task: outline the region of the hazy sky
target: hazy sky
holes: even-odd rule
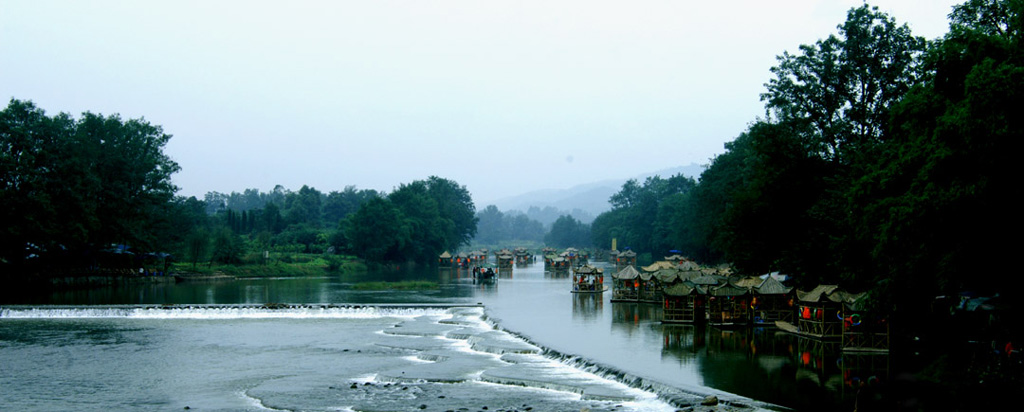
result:
[[[480,208],[495,199],[540,188],[562,188],[597,180],[626,177],[692,163],[705,164],[765,111],[759,97],[777,55],[835,33],[847,10],[863,3],[855,0],[747,1],[321,1],[94,1],[0,0],[0,98],[31,100],[49,114],[91,112],[146,119],[174,136],[165,150],[183,169],[173,177],[182,194],[200,197],[208,191],[270,190],[277,184],[296,191],[305,183],[326,193],[350,185],[384,191],[434,174],[468,186]],[[953,0],[880,0],[872,2],[929,40],[945,33]]]

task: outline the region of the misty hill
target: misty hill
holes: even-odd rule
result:
[[[641,182],[648,177],[657,175],[666,178],[679,173],[697,179],[704,168],[696,163],[690,165],[660,170],[642,175],[618,179],[612,179],[578,185],[563,189],[543,189],[501,199],[477,206],[481,208],[493,203],[499,210],[506,211],[515,210],[526,212],[532,207],[540,209],[553,208],[571,214],[577,219],[588,223],[601,213],[611,208],[608,199],[620,190],[623,184],[630,179],[636,179]],[[547,226],[551,223],[532,215],[531,218],[538,219]]]

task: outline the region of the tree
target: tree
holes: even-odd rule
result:
[[[186,252],[188,257],[192,264],[194,269],[199,261],[204,261],[209,249],[210,239],[208,232],[203,228],[199,228],[190,232],[186,242]]]
[[[915,308],[926,307],[927,297],[969,290],[1005,294],[1007,302],[1018,302],[1022,283],[1017,276],[986,277],[966,275],[976,273],[1011,273],[1015,271],[1007,257],[1016,254],[1014,243],[1004,241],[1003,234],[1016,232],[1022,225],[1016,205],[1022,191],[1017,177],[1017,158],[1024,140],[1024,123],[1017,108],[1024,106],[1024,47],[1022,38],[1024,3],[1017,1],[994,1],[974,0],[957,7],[951,15],[951,32],[929,49],[925,59],[928,76],[894,108],[892,135],[875,162],[850,191],[857,238],[871,246],[870,257],[876,265],[873,276],[865,276],[862,282],[879,286],[876,295],[880,305],[895,306],[894,295],[921,297],[904,309],[911,314]]]
[[[505,216],[495,205],[489,205],[477,213],[478,229],[475,239],[478,244],[494,245],[510,237]]]
[[[785,53],[778,57],[779,64],[770,70],[776,76],[765,85],[767,90],[761,97],[773,118],[779,123],[788,123],[804,132],[818,154],[825,158],[847,163],[856,160],[847,158],[878,141],[887,127],[889,107],[903,96],[918,79],[918,58],[925,45],[923,38],[913,36],[906,25],[898,25],[893,18],[866,4],[849,11],[845,22],[838,26],[839,36],[833,35],[812,45],[800,45],[801,54]]]
[[[442,249],[455,250],[468,243],[475,236],[477,229],[477,219],[475,215],[475,207],[468,189],[464,186],[460,186],[455,181],[434,176],[430,176],[426,182],[427,191],[430,197],[436,202],[438,211],[442,218],[450,222],[443,225],[445,231]]]
[[[444,250],[449,241],[444,237],[451,233],[452,221],[442,216],[438,209],[438,205],[428,192],[427,183],[423,181],[415,181],[409,184],[402,185],[388,196],[392,204],[401,211],[404,227],[408,228],[410,240],[400,250],[405,259],[420,262],[432,262]]]
[[[41,256],[49,252],[63,254],[99,250],[115,243],[129,245],[138,250],[153,250],[160,245],[156,234],[167,215],[167,207],[176,189],[169,179],[180,167],[161,151],[171,136],[142,119],[122,120],[118,115],[106,116],[85,112],[78,121],[65,114],[49,117],[31,103],[13,100],[0,114],[0,204],[6,221],[12,223],[5,230],[0,257],[14,266],[30,256]]]
[[[328,194],[324,200],[323,207],[323,217],[325,222],[330,225],[335,225],[343,219],[358,210],[361,205],[372,198],[381,196],[377,191],[370,189],[356,190],[355,186],[346,186],[343,191],[333,191]]]
[[[551,231],[546,235],[544,240],[547,245],[559,248],[574,247],[586,247],[590,242],[590,227],[578,221],[571,216],[567,215],[563,215],[553,223]]]
[[[323,194],[314,188],[305,185],[297,192],[288,193],[285,197],[285,207],[284,207],[286,219],[289,224],[305,224],[315,227],[321,227],[321,221],[322,200]]]
[[[346,237],[350,240],[353,251],[361,258],[374,262],[399,261],[403,259],[401,251],[410,240],[410,230],[400,210],[386,198],[374,198],[362,205],[358,211],[349,217],[346,226]]]

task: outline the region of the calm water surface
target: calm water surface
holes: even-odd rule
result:
[[[8,298],[0,324],[0,404],[40,410],[180,409],[185,405],[197,410],[417,410],[478,409],[490,400],[490,410],[524,408],[532,401],[535,410],[673,410],[671,406],[652,397],[659,389],[603,401],[599,395],[581,397],[576,388],[592,385],[592,393],[623,393],[625,386],[587,381],[612,374],[637,376],[695,396],[710,394],[768,408],[771,404],[803,410],[850,408],[857,384],[873,377],[884,379],[888,357],[843,357],[835,348],[763,328],[722,329],[707,327],[661,325],[660,305],[611,303],[610,295],[571,295],[569,277],[546,274],[539,264],[515,269],[492,284],[476,284],[465,271],[430,270],[401,274],[369,274],[309,279],[260,279],[213,283],[150,284]],[[266,303],[327,304],[483,304],[478,313],[392,309],[372,313],[351,309],[282,312],[238,309],[150,310],[118,308],[89,313],[82,305],[258,305]],[[428,291],[353,291],[351,285],[357,281],[401,278],[436,280],[442,287]],[[544,358],[557,366],[516,359],[496,359],[494,339],[550,349]],[[479,338],[449,339],[466,317]],[[567,372],[582,383],[572,388],[560,388],[544,381],[558,381]],[[420,368],[420,379],[388,378],[390,372]],[[424,334],[394,338],[393,330],[415,331],[426,324]],[[436,376],[459,375],[458,384],[435,384]],[[517,382],[516,373],[543,376],[536,382]],[[494,326],[513,333],[491,337],[486,330]],[[516,386],[494,385],[505,377]],[[480,348],[465,348],[466,342],[480,342]]]

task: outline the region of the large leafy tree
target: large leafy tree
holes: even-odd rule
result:
[[[666,248],[675,248],[665,243],[666,235],[662,232],[658,233],[659,228],[663,228],[666,224],[658,221],[660,204],[672,195],[689,193],[697,184],[693,179],[680,175],[675,175],[666,179],[656,176],[649,177],[641,184],[633,179],[626,182],[618,192],[609,199],[613,209],[598,216],[592,224],[593,243],[601,246],[610,245],[612,237],[618,239],[618,244],[640,252],[666,253]],[[669,215],[663,214],[664,218],[669,219]]]
[[[437,202],[429,195],[426,182],[422,181],[416,181],[409,184],[403,184],[387,197],[401,212],[404,220],[403,225],[408,228],[410,239],[401,250],[404,259],[421,262],[432,262],[444,250],[447,242],[445,236],[450,233],[451,220],[445,218],[440,214]]]
[[[924,39],[912,35],[908,26],[897,24],[894,18],[867,4],[849,11],[845,22],[838,26],[839,33],[810,45],[801,45],[799,54],[786,53],[778,57],[779,64],[771,69],[774,76],[766,85],[766,92],[761,96],[773,120],[800,128],[817,153],[823,157],[846,163],[857,160],[848,158],[881,138],[888,125],[888,108],[906,93],[918,78],[918,57],[925,47]]]
[[[348,217],[346,224],[346,237],[350,242],[353,251],[360,257],[372,262],[400,261],[405,258],[401,252],[411,240],[410,230],[402,213],[388,198],[374,198],[362,205],[357,212]]]
[[[1024,1],[972,0],[954,9],[950,32],[930,49],[925,60],[928,76],[894,108],[891,140],[855,187],[850,199],[855,211],[857,236],[872,247],[870,256],[877,265],[875,275],[864,280],[880,286],[878,297],[886,304],[894,304],[893,296],[922,297],[973,290],[1017,296],[1023,285],[1018,276],[986,277],[972,274],[1011,273],[1015,270],[1007,257],[1015,255],[1015,245],[1005,240],[1005,233],[1015,233],[1022,225],[1015,205],[1023,192],[1016,176],[1016,159],[1024,139],[1024,121],[1019,108],[1024,106],[1024,45],[1022,41]]]
[[[452,180],[435,176],[431,176],[425,181],[428,195],[436,202],[438,211],[442,218],[446,221],[443,227],[444,232],[442,249],[455,250],[469,242],[475,236],[477,229],[477,219],[475,215],[475,207],[468,189]]]
[[[166,224],[167,208],[176,189],[169,179],[180,167],[161,151],[171,136],[142,119],[123,120],[119,117],[85,113],[77,121],[65,114],[49,117],[30,102],[12,100],[0,114],[0,203],[5,223],[0,250],[0,258],[15,267],[30,256],[100,249],[114,243],[128,245],[145,251],[159,247],[159,227]]]
[[[590,243],[590,227],[569,215],[564,215],[556,220],[552,225],[551,231],[545,237],[545,244],[558,248],[577,247],[584,247]]]

